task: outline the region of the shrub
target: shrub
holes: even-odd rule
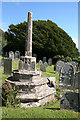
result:
[[[72,58],[68,56],[63,60],[66,62],[71,62],[72,60]]]
[[[2,86],[2,105],[5,106],[13,106],[16,107],[14,106],[19,105],[19,101],[16,97],[16,96],[18,92],[18,88],[16,86],[12,86],[8,81],[8,83],[4,83]]]

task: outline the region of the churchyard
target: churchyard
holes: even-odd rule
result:
[[[49,102],[43,106],[38,107],[26,108],[25,107],[21,108],[20,107],[16,105],[16,103],[12,106],[10,105],[6,106],[2,106],[2,117],[5,118],[79,118],[80,116],[79,112],[77,112],[73,110],[72,111],[70,110],[60,110],[60,93],[62,93],[66,91],[66,90],[60,90],[58,89],[59,79],[59,72],[58,74],[55,70],[54,72],[54,65],[49,66],[49,64],[47,68],[46,67],[46,72],[42,72],[42,73],[41,77],[55,77],[56,79],[56,91],[57,95],[56,93],[55,98],[52,102]],[[12,72],[11,75],[4,74],[4,67],[1,66],[0,68],[0,72],[2,75],[2,82],[1,82],[0,80],[0,85],[1,87],[1,83],[4,83],[5,83],[5,79],[6,79],[10,76],[12,76]],[[18,69],[19,59],[14,59],[14,61],[12,63],[12,71],[15,70],[17,70]],[[36,64],[36,69],[39,69],[40,71],[39,63]],[[72,90],[67,90],[69,91],[74,91]]]
[[[67,62],[62,60],[58,60],[54,66],[53,62],[53,58],[48,58],[48,59],[44,56],[42,60],[37,60],[39,62],[36,62],[37,56],[37,54],[32,54],[32,12],[28,12],[28,17],[27,38],[25,42],[25,56],[20,56],[20,52],[15,50],[15,54],[13,51],[9,51],[9,53],[6,52],[5,56],[6,57],[1,59],[0,64],[0,72],[2,77],[1,78],[0,86],[2,86],[2,117],[6,119],[7,118],[80,118],[80,70],[80,66],[77,62],[73,61]]]

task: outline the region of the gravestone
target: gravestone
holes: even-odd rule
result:
[[[45,67],[47,68],[48,66],[47,62],[44,62]]]
[[[46,62],[46,57],[43,57],[43,63]]]
[[[33,53],[33,57],[35,57],[36,59],[37,62],[37,55],[36,53]]]
[[[41,64],[42,66],[43,62],[42,60],[41,60],[39,60],[39,68]]]
[[[49,58],[48,61],[48,65],[51,66],[52,66],[52,58]]]
[[[2,58],[0,62],[1,62],[0,65],[0,66],[4,67],[4,58]]]
[[[40,69],[42,72],[46,72],[46,66],[43,64],[40,65]]]
[[[8,53],[6,51],[5,53],[5,57],[8,57]]]
[[[61,61],[61,60],[57,62],[56,65],[56,72],[59,73],[60,73],[61,69],[64,65],[64,61]]]
[[[15,52],[11,51],[9,53],[9,58],[13,59],[11,60],[14,61],[14,53]]]
[[[8,74],[11,75],[12,69],[12,59],[8,58],[4,59],[4,74]]]
[[[3,55],[3,51],[0,51],[0,55]]]
[[[19,51],[15,51],[15,59],[20,59],[20,52]]]
[[[74,70],[73,65],[69,63],[65,63],[60,72],[59,81],[59,89],[73,89],[74,77]]]
[[[79,96],[79,93],[71,92],[64,92],[60,94],[60,109],[72,110],[79,111],[79,98],[78,100]]]

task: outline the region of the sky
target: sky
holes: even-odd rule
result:
[[[15,25],[22,22],[27,21],[27,18],[28,12],[33,12],[33,20],[46,20],[48,19],[54,22],[61,28],[66,31],[71,38],[72,36],[73,41],[75,42],[77,47],[78,47],[78,2],[2,2],[2,27],[1,27],[4,31],[8,30],[8,26],[11,24],[15,24]]]

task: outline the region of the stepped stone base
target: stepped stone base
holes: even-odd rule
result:
[[[51,95],[49,95],[37,101],[34,101],[26,103],[22,103],[22,101],[20,107],[37,107],[43,105],[44,105],[49,102],[54,100],[54,93]]]
[[[7,79],[6,82],[8,82],[13,86],[17,86],[19,90],[17,96],[16,95],[17,99],[19,99],[21,104],[19,105],[22,107],[38,107],[38,106],[46,104],[46,103],[51,101],[54,100],[54,96],[56,92],[56,91],[55,87],[49,87],[49,76],[48,78],[46,77],[41,77],[41,79],[37,79],[37,81],[35,78],[35,80],[31,82],[31,81],[22,82],[18,81],[14,81],[13,78],[14,77],[11,77]],[[54,78],[52,79],[55,80],[55,77],[50,77],[50,79]]]
[[[13,71],[13,80],[23,82],[27,82],[27,81],[31,82],[36,80],[39,79],[41,80],[41,71],[37,71],[37,70],[32,72],[31,70],[31,72],[23,70],[25,71],[21,72],[23,71]]]

